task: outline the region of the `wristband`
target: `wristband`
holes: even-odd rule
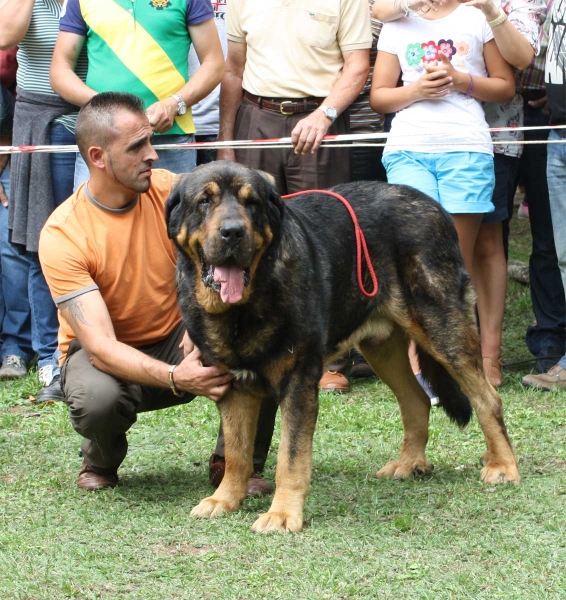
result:
[[[469,74],[470,81],[468,90],[467,91],[465,95],[465,97],[470,98],[471,96],[472,91],[473,87],[473,79],[471,74]]]
[[[175,396],[182,397],[184,394],[184,392],[179,393],[176,388],[173,376],[174,371],[177,366],[178,365],[171,365],[169,368],[168,372],[169,382],[169,386],[171,390]]]
[[[494,28],[500,25],[507,20],[507,16],[505,12],[501,10],[501,11],[498,17],[492,21],[488,21],[488,23],[489,27],[493,29]]]

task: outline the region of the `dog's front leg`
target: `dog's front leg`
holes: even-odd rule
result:
[[[253,469],[252,461],[254,441],[261,400],[261,398],[232,389],[217,405],[220,413],[225,443],[225,473],[220,485],[213,495],[202,500],[191,512],[192,516],[203,518],[213,518],[225,513],[233,512],[237,510],[246,496],[248,481]]]
[[[318,379],[313,383],[297,379],[291,393],[287,394],[281,405],[282,421],[281,443],[279,448],[276,475],[276,489],[274,498],[269,511],[258,518],[252,527],[255,532],[300,532],[303,527],[303,507],[310,483],[312,460],[312,443],[318,412]]]

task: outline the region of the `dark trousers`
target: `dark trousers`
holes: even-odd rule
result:
[[[529,208],[530,223],[532,238],[532,251],[529,262],[532,305],[536,320],[536,324],[528,328],[526,338],[527,345],[531,353],[536,356],[555,355],[560,356],[564,355],[566,330],[566,302],[555,247],[549,201],[546,172],[547,156],[547,146],[543,144],[524,145],[520,169],[521,177],[525,187]],[[540,108],[532,108],[525,103],[525,126],[548,126],[548,118]],[[549,131],[534,131],[525,131],[525,140],[547,140]]]
[[[61,373],[62,387],[73,427],[84,438],[81,447],[83,455],[88,465],[102,469],[117,469],[125,458],[128,446],[126,433],[136,421],[138,413],[150,411],[190,402],[195,396],[188,394],[182,397],[175,396],[169,389],[148,387],[118,379],[97,369],[92,365],[88,353],[83,349],[78,341],[74,340],[71,344]],[[170,335],[161,342],[138,349],[151,357],[172,364],[178,364],[183,359],[183,351],[178,347],[185,330],[180,323]]]
[[[282,148],[256,149],[236,149],[237,161],[251,168],[263,170],[273,175],[276,180],[277,190],[281,195],[309,189],[325,189],[350,180],[351,170],[350,148],[333,148],[322,145],[315,154],[296,155],[292,149]],[[296,124],[309,114],[301,113],[287,116],[275,111],[260,108],[245,97],[237,113],[235,125],[235,139],[260,139],[289,137]],[[344,134],[349,132],[349,116],[347,111],[339,116],[329,129],[328,134]]]

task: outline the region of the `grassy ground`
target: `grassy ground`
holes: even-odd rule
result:
[[[22,600],[85,599],[337,599],[414,598],[423,599],[566,598],[566,393],[538,393],[521,387],[520,379],[533,365],[526,362],[507,369],[502,393],[510,436],[518,454],[523,481],[520,486],[491,487],[480,484],[478,458],[485,446],[476,420],[463,432],[453,427],[440,410],[432,413],[428,458],[436,465],[433,475],[422,481],[392,482],[374,479],[375,471],[398,453],[402,432],[396,402],[385,385],[369,380],[356,383],[348,396],[323,395],[314,446],[314,467],[311,491],[306,504],[307,527],[301,535],[252,535],[250,528],[257,515],[269,508],[269,499],[247,500],[239,513],[210,522],[190,519],[189,510],[209,492],[206,463],[214,444],[217,425],[216,408],[203,398],[190,405],[142,415],[130,433],[130,453],[121,470],[122,486],[102,493],[88,494],[76,489],[79,437],[72,430],[63,404],[36,406],[30,400],[38,386],[34,373],[22,382],[0,383],[0,598]],[[508,363],[530,358],[523,342],[525,329],[532,319],[528,290],[512,283],[505,329],[504,359]],[[512,253],[519,258],[529,240],[516,234]],[[267,478],[274,478],[276,442],[268,463]]]

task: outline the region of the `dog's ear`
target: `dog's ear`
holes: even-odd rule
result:
[[[168,235],[170,239],[174,239],[179,232],[182,224],[183,206],[183,185],[177,185],[170,194],[165,205],[165,215],[167,226]]]
[[[268,210],[269,220],[272,225],[279,224],[284,213],[284,204],[276,189],[276,180],[274,176],[264,171],[258,170],[259,175],[264,179],[264,183],[268,199]]]

